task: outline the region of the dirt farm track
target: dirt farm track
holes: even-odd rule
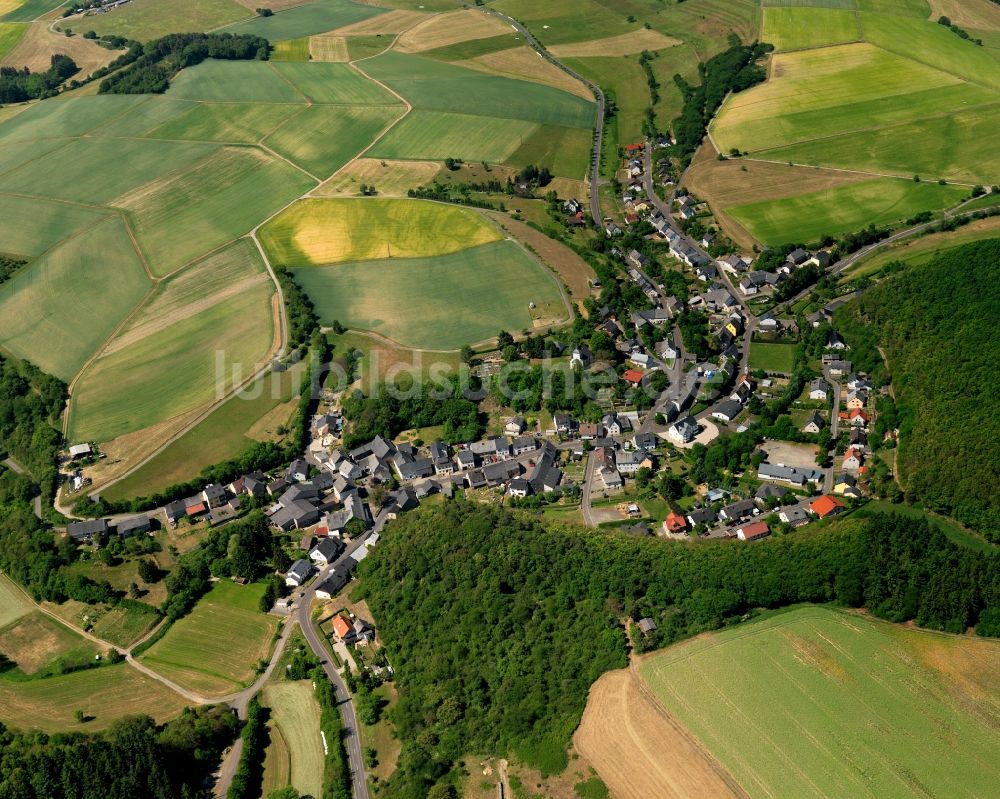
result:
[[[748,796],[717,761],[671,716],[652,697],[633,668],[606,673],[592,686],[584,715],[574,738],[575,746],[590,762],[607,785],[613,799],[690,799],[725,799]]]

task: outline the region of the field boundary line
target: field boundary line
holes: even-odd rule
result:
[[[807,168],[821,169],[848,174],[868,175],[874,178],[896,179],[907,181],[912,181],[911,177],[904,175],[869,171],[865,170],[844,168],[818,164],[810,164],[792,161],[787,161],[754,157],[742,157],[742,160],[779,165]],[[971,187],[977,184],[951,180],[947,181],[947,185]],[[933,183],[934,178],[930,178],[924,182],[929,184]]]
[[[311,179],[315,181],[317,185],[311,188],[310,192],[323,183],[323,179],[313,174],[303,167],[295,163],[284,156],[277,152],[267,145],[262,143],[260,143],[250,146],[258,147],[263,151],[277,159],[282,161],[301,172]]]
[[[292,88],[293,92],[302,97],[307,105],[311,105],[315,102],[284,75],[274,67],[274,62],[269,59],[266,62],[270,70],[278,77]]]
[[[21,142],[12,142],[7,146],[23,143],[29,143],[33,141],[56,141],[63,140],[63,144],[54,148],[51,150],[40,154],[26,161],[20,163],[6,170],[0,172],[0,176],[5,176],[22,168],[54,154],[67,147],[71,142],[84,137],[65,137],[54,136],[50,137],[43,137],[35,139],[28,139]]]

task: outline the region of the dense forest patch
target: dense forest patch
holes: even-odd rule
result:
[[[997,276],[1000,265],[1000,238],[948,250],[924,266],[900,271],[842,309],[836,322],[852,348],[850,356],[856,368],[868,370],[879,379],[891,378],[895,392],[900,434],[899,477],[908,497],[976,529],[995,542],[1000,542],[1000,421],[996,411],[996,364],[1000,358],[1000,329],[996,324],[1000,292]]]
[[[652,616],[659,628],[655,636],[634,643],[644,650],[745,619],[754,608],[773,608],[801,602],[832,602],[866,607],[880,617],[958,632],[979,621],[982,634],[1000,633],[1000,553],[991,556],[958,547],[922,520],[880,515],[745,546],[726,542],[690,545],[597,534],[580,528],[561,528],[496,509],[459,501],[401,516],[360,569],[362,592],[375,616],[398,678],[400,701],[392,714],[403,746],[398,768],[390,782],[393,797],[425,797],[432,786],[450,784],[456,762],[467,752],[509,754],[552,774],[566,766],[565,750],[583,712],[589,687],[603,672],[626,665],[628,649],[624,620]]]

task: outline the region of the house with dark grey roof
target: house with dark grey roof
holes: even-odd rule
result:
[[[814,410],[809,416],[802,430],[807,433],[818,433],[825,427],[826,423],[822,416]]]
[[[781,521],[796,527],[806,524],[810,519],[809,513],[803,508],[795,506],[783,509],[777,514]]]
[[[300,559],[293,563],[287,572],[285,581],[287,586],[294,587],[301,586],[309,577],[314,569],[308,560]]]
[[[95,536],[101,537],[107,535],[109,531],[109,526],[107,520],[103,519],[97,519],[93,520],[79,521],[69,523],[66,529],[70,539],[77,543],[93,541]]]
[[[167,504],[164,509],[167,520],[172,524],[176,524],[179,519],[183,518],[186,514],[186,505],[184,500],[176,500]]]
[[[211,508],[218,507],[226,503],[227,495],[226,491],[223,486],[215,484],[210,484],[205,487],[201,493],[202,500]]]
[[[756,515],[759,511],[753,500],[747,499],[735,502],[722,508],[719,512],[719,517],[728,522],[742,521]]]
[[[688,443],[694,439],[698,434],[699,430],[699,426],[695,417],[690,415],[677,420],[668,430],[668,436],[679,443]]]
[[[320,567],[326,566],[336,560],[346,547],[340,540],[336,538],[329,537],[320,541],[309,553],[309,558]]]
[[[119,521],[116,526],[118,536],[122,539],[141,533],[148,533],[151,528],[151,520],[147,515],[143,514],[137,516],[124,519]]]
[[[691,510],[686,517],[689,524],[693,527],[702,524],[710,525],[716,521],[717,515],[714,509],[709,507],[705,508]]]
[[[536,450],[538,445],[536,439],[532,436],[520,436],[512,440],[511,449],[513,456],[521,455]]]
[[[757,477],[761,480],[772,480],[803,488],[809,483],[819,484],[823,479],[823,472],[817,469],[792,467],[777,464],[761,463],[758,468]]]
[[[516,478],[510,482],[508,489],[508,494],[513,497],[524,498],[531,492],[531,485],[528,480],[521,478]]]
[[[755,499],[765,501],[773,497],[779,499],[789,493],[788,489],[781,486],[777,486],[765,483],[759,486],[755,494]]]
[[[711,414],[713,417],[727,423],[736,418],[743,409],[743,405],[739,401],[728,399],[718,404],[713,410]]]
[[[461,450],[456,453],[456,461],[460,470],[465,471],[474,468],[475,464],[475,453],[470,449],[464,449],[466,450]]]

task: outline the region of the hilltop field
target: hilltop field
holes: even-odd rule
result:
[[[996,726],[1000,720],[997,672],[1000,662],[998,643],[912,630],[833,609],[809,607],[778,614],[763,621],[687,641],[640,659],[630,671],[608,673],[595,684],[575,742],[617,797],[684,796],[696,791],[717,796],[850,796],[859,797],[966,796],[1000,780]]]
[[[69,439],[95,441],[114,456],[94,471],[99,483],[114,479],[206,416],[223,415],[234,433],[180,470],[170,466],[171,480],[193,477],[213,457],[261,437],[253,428],[288,402],[229,404],[221,402],[286,346],[272,266],[305,267],[296,242],[310,236],[311,289],[323,318],[378,332],[411,346],[452,349],[493,336],[497,330],[560,324],[570,318],[558,280],[540,261],[475,212],[424,203],[393,206],[431,209],[418,222],[429,245],[388,249],[366,235],[379,220],[350,211],[337,229],[299,233],[281,248],[273,231],[306,208],[360,208],[359,175],[397,196],[432,180],[452,157],[509,176],[529,164],[549,168],[558,180],[581,181],[587,168],[595,105],[587,87],[556,68],[536,70],[537,56],[511,37],[509,27],[481,11],[436,2],[401,10],[337,0],[272,4],[273,16],[263,17],[236,0],[135,0],[119,8],[60,19],[53,34],[43,16],[55,5],[30,1],[5,7],[0,23],[0,57],[14,65],[28,40],[34,41],[32,68],[55,52],[68,52],[87,73],[101,65],[78,50],[85,44],[111,59],[116,55],[80,33],[151,39],[184,29],[260,34],[274,45],[267,61],[208,61],[179,72],[164,95],[95,95],[97,84],[0,113],[0,251],[30,261],[0,288],[0,346],[71,384],[66,430]],[[479,282],[453,282],[456,290],[427,322],[427,279],[461,272]],[[374,290],[387,275],[381,259],[403,256],[384,292]],[[350,200],[306,199],[340,191],[350,186]],[[469,219],[476,233],[451,225]],[[267,427],[280,428],[283,420],[268,418]]]
[[[769,61],[767,82],[728,98],[710,127],[711,147],[690,173],[690,184],[718,210],[730,234],[739,241],[778,244],[791,240],[805,241],[852,231],[871,222],[882,224],[904,220],[917,210],[938,211],[953,205],[977,183],[988,186],[1000,181],[1000,15],[990,0],[970,0],[966,3],[914,0],[806,0],[794,3],[763,0],[761,38],[777,48]],[[980,46],[935,21],[941,16],[953,15],[950,20],[983,42]],[[726,187],[741,176],[749,202],[732,198]],[[785,169],[788,180],[756,170],[757,162]],[[742,158],[716,163],[716,152],[728,156],[733,151],[743,152]],[[830,187],[830,179],[852,178],[851,187]],[[809,207],[809,225],[801,226],[804,207]]]

